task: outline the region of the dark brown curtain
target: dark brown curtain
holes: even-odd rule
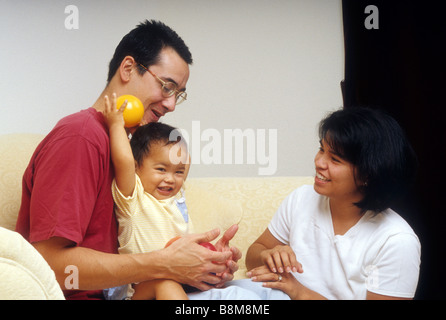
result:
[[[446,133],[446,20],[441,1],[389,0],[374,1],[354,0],[342,0],[345,48],[345,78],[342,84],[344,99],[344,107],[366,106],[383,109],[396,118],[405,130],[417,154],[420,164],[416,184],[409,195],[395,208],[411,225],[419,237],[422,245],[421,272],[416,299],[444,299],[446,295],[445,265],[446,253]],[[364,22],[371,13],[365,13],[365,8],[372,3],[378,10],[378,29],[368,29]]]

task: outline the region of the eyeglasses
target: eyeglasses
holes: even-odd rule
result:
[[[169,81],[165,81],[161,79],[150,70],[142,64],[138,64],[147,71],[159,81],[162,86],[162,93],[165,98],[171,97],[171,96],[175,94],[176,104],[177,105],[178,105],[186,100],[187,100],[187,94],[185,91],[181,91],[177,90],[177,85],[174,83]]]

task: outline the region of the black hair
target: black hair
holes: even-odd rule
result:
[[[164,146],[178,143],[184,140],[181,134],[178,129],[166,124],[158,122],[154,122],[141,126],[134,132],[130,141],[133,156],[138,166],[142,165],[144,159],[150,152],[151,148],[155,143],[159,143],[164,144]]]
[[[161,22],[153,20],[145,20],[134,29],[124,36],[116,48],[112,60],[110,61],[107,82],[110,82],[118,69],[121,63],[126,56],[132,56],[136,62],[142,64],[147,68],[159,61],[159,55],[162,49],[168,47],[172,47],[187,64],[192,64],[193,60],[188,47],[175,31]],[[138,69],[141,74],[146,70],[141,67]]]
[[[355,169],[354,174],[357,185],[364,196],[362,200],[354,204],[363,212],[370,210],[377,213],[389,208],[407,191],[410,184],[414,182],[416,171],[418,165],[416,156],[402,129],[395,119],[381,111],[362,107],[351,107],[333,112],[321,121],[319,128],[319,138],[325,141],[336,154],[353,165]]]

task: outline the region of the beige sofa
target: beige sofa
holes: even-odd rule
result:
[[[313,177],[269,177],[235,178],[227,177],[223,178],[189,178],[186,184],[186,195],[189,211],[196,231],[201,232],[215,228],[219,228],[223,231],[233,224],[238,222],[239,230],[231,244],[239,248],[243,253],[243,257],[239,264],[240,268],[234,278],[239,279],[245,277],[246,269],[244,262],[244,257],[249,246],[264,230],[283,199],[293,190],[301,185],[313,183]],[[0,136],[0,299],[59,299],[63,298],[61,291],[55,280],[54,273],[42,257],[17,233],[13,232],[20,204],[21,192],[21,180],[23,172],[35,148],[44,136],[36,134],[9,134]]]

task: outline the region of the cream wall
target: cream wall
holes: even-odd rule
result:
[[[51,1],[47,0],[31,1],[1,0],[0,21],[0,90],[2,97],[0,133],[27,132],[47,133],[61,117],[90,106],[100,94],[105,85],[108,63],[119,40],[144,18],[161,20],[178,32],[191,49],[194,60],[188,85],[188,101],[164,118],[164,122],[183,128],[189,136],[193,160],[193,165],[190,175],[195,177],[214,176],[258,176],[262,167],[269,174],[280,176],[313,174],[313,157],[318,147],[317,122],[329,111],[339,108],[343,103],[339,84],[343,77],[344,60],[341,0],[292,0],[168,1],[155,0],[101,1]],[[237,149],[231,148],[233,157],[229,157],[229,139],[225,139],[225,133],[237,134],[237,129],[248,137],[243,143],[242,164],[236,164]],[[65,26],[65,21],[71,13],[64,13],[67,5],[75,5],[79,11],[79,29],[68,30]],[[262,133],[266,135],[265,141],[261,141]]]

